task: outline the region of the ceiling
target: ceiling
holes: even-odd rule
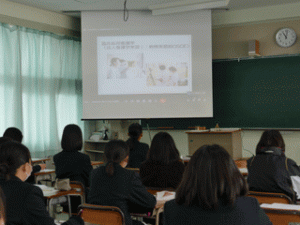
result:
[[[52,11],[62,13],[73,16],[80,17],[80,11],[99,10],[123,10],[124,6],[124,0],[8,0],[8,1],[22,4]],[[189,5],[203,3],[221,1],[219,0],[127,0],[127,10],[149,10],[149,6],[160,4],[167,4],[165,5],[174,4],[187,4]],[[287,4],[292,3],[299,3],[299,0],[230,0],[228,5],[224,8],[231,10],[236,10],[253,8],[260,7],[279,5]]]

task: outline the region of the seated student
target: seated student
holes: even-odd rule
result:
[[[275,130],[266,130],[262,135],[260,140],[256,148],[256,156],[252,157],[247,161],[249,190],[254,191],[266,192],[283,193],[289,196],[292,200],[296,200],[290,176],[300,176],[300,170],[296,163],[291,159],[290,159],[285,156],[285,144],[283,139],[279,131]]]
[[[28,183],[24,182],[30,175],[32,171],[30,151],[25,146],[20,143],[12,141],[1,144],[0,149],[0,186],[5,194],[6,212],[6,220],[7,224],[15,224],[48,225],[55,225],[54,219],[50,217],[45,205],[45,200],[43,196],[42,190],[38,187]],[[83,225],[84,223],[82,219],[76,216],[77,217],[72,217],[64,224],[73,225]]]
[[[56,178],[61,179],[68,178],[72,181],[78,181],[87,187],[89,186],[89,177],[91,172],[93,168],[92,169],[91,161],[89,156],[83,153],[79,152],[82,148],[83,143],[82,138],[82,133],[80,127],[74,124],[70,124],[65,127],[63,133],[61,143],[62,151],[54,156],[53,159],[55,166],[56,174]]]
[[[13,127],[10,127],[6,129],[3,135],[3,137],[6,137],[11,139],[20,143],[22,143],[23,135],[21,131],[17,128]],[[32,172],[30,176],[26,181],[26,182],[34,184],[34,173],[36,173],[40,171],[40,170],[44,170],[46,168],[46,164],[37,164],[39,165],[34,165],[33,168]]]
[[[218,145],[205,145],[200,148],[194,153],[185,170],[182,181],[176,191],[176,195],[175,199],[165,203],[164,210],[164,225],[192,225],[201,223],[202,220],[204,224],[233,225],[244,225],[248,224],[263,225],[272,224],[268,217],[260,207],[258,201],[254,198],[246,197],[248,191],[246,182],[236,166],[233,160],[225,149]]]
[[[148,187],[169,188],[177,188],[182,178],[185,167],[181,160],[173,138],[168,133],[164,132],[160,132],[155,135],[153,139],[149,150],[147,159],[141,166],[140,170],[140,174],[143,184]]]
[[[4,225],[6,221],[5,212],[5,206],[4,202],[5,198],[4,194],[1,188],[0,189],[0,225]]]
[[[146,189],[142,184],[138,175],[133,171],[125,169],[128,162],[129,154],[129,150],[128,146],[124,141],[118,140],[113,140],[105,145],[105,155],[107,164],[92,171],[91,176],[91,183],[88,198],[88,202],[92,204],[112,206],[120,207],[125,216],[125,225],[138,224],[142,224],[139,221],[131,220],[130,211],[135,212],[140,212],[140,208],[145,208],[146,211],[152,211],[156,204],[156,198],[146,190]]]
[[[126,143],[128,144],[130,150],[129,161],[127,167],[132,168],[140,168],[141,163],[145,161],[146,159],[147,153],[149,149],[149,145],[144,143],[139,142],[143,135],[142,128],[141,124],[136,123],[134,123],[129,126],[128,130],[128,134],[130,137],[127,141]]]

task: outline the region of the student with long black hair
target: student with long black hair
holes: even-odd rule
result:
[[[51,218],[46,208],[42,190],[38,187],[28,183],[24,182],[30,175],[32,171],[31,160],[31,156],[28,148],[20,143],[9,141],[0,145],[0,186],[5,194],[6,212],[6,224],[13,224],[50,225],[55,225],[53,217]],[[74,216],[69,219],[65,224],[68,225],[83,225],[84,223],[80,217]]]
[[[137,224],[141,224],[140,222],[131,219],[130,212],[140,212],[140,208],[148,209],[152,211],[156,204],[156,200],[154,196],[148,192],[142,183],[138,175],[133,171],[126,169],[125,168],[128,162],[129,156],[129,150],[128,146],[124,141],[118,140],[113,140],[106,144],[104,152],[107,164],[92,171],[91,176],[91,180],[90,191],[88,197],[88,202],[92,204],[112,206],[120,207],[125,216],[125,225]]]
[[[268,225],[272,224],[267,216],[261,208],[257,200],[246,196],[248,192],[247,183],[239,171],[233,160],[225,149],[218,145],[205,145],[198,149],[193,155],[187,166],[180,184],[177,190],[175,200],[167,201],[164,207],[164,225],[191,225],[198,224],[239,225]]]
[[[10,127],[6,129],[3,135],[4,138],[10,138],[10,139],[20,143],[22,143],[23,138],[23,134],[22,133],[18,128],[14,127]],[[26,181],[27,182],[33,184],[35,183],[34,174],[42,170],[46,169],[46,164],[43,163],[43,164],[34,165],[33,168],[31,175]]]
[[[140,170],[140,174],[143,184],[148,187],[167,188],[177,188],[182,178],[185,167],[180,157],[179,152],[171,135],[166,132],[158,132],[154,137],[151,144],[150,148],[148,152],[147,160],[142,164]]]
[[[91,163],[90,157],[86,154],[79,152],[82,148],[83,144],[81,128],[75,124],[70,124],[64,127],[61,143],[62,151],[55,155],[54,155],[53,159],[55,166],[56,178],[63,179],[68,178],[72,181],[78,181],[82,183],[85,187],[89,187],[89,177],[92,170],[93,169]]]
[[[291,176],[300,176],[300,169],[296,162],[290,159],[285,156],[285,144],[283,138],[278,130],[267,130],[263,132],[263,133],[257,145],[256,150],[256,156],[252,157],[247,161],[248,175],[248,179],[249,189],[252,191],[268,192],[283,193],[287,195],[294,201],[296,201],[296,195],[293,189],[292,185]]]
[[[129,161],[127,167],[132,168],[140,168],[142,161],[143,163],[146,159],[147,153],[149,149],[149,145],[144,143],[141,143],[140,140],[142,138],[143,134],[142,127],[139,123],[134,123],[129,126],[128,130],[128,134],[130,138],[127,141],[130,150]]]

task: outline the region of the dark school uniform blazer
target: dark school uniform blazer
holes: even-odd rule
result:
[[[287,195],[294,201],[296,200],[296,196],[294,191],[292,187],[292,182],[290,176],[300,176],[300,170],[297,164],[292,160],[284,156],[281,149],[276,147],[263,148],[260,153],[253,157],[248,160],[247,159],[248,176],[247,180],[249,185],[249,190],[252,191],[266,192],[283,193]]]
[[[217,210],[206,210],[199,207],[190,207],[179,205],[173,200],[166,202],[164,209],[164,225],[195,225],[202,224],[225,225],[270,225],[272,224],[267,216],[264,211],[260,207],[258,202],[255,198],[247,197],[238,197],[233,207],[222,205],[221,204]]]
[[[45,200],[42,191],[40,188],[31,184],[24,182],[17,177],[13,176],[10,180],[6,180],[0,177],[0,185],[4,193],[5,197],[6,224],[9,225],[55,225],[53,217],[52,219],[46,209]],[[72,217],[63,225],[83,225],[84,223],[82,219],[78,217]]]
[[[180,161],[174,161],[168,164],[163,164],[149,160],[149,161],[144,162],[141,166],[140,171],[140,176],[142,181],[144,185],[148,187],[167,188],[172,188],[176,189],[180,183],[182,178],[183,173],[185,168],[184,164]]]
[[[62,179],[65,178],[69,178],[71,182],[72,181],[78,181],[82,183],[85,187],[89,187],[89,180],[90,174],[93,168],[92,169],[91,161],[89,156],[83,153],[76,151],[64,151],[63,149],[63,151],[55,155],[54,155],[53,159],[55,166],[56,178]]]
[[[122,167],[118,164],[114,163],[114,172],[113,176],[108,176],[105,170],[107,166],[102,166],[92,171],[91,176],[91,181],[90,190],[88,196],[88,202],[92,204],[111,206],[115,206],[120,208],[124,214],[126,223],[126,225],[131,225],[132,223],[130,212],[129,205],[133,206],[137,209],[142,208],[148,208],[152,211],[156,204],[156,198],[146,190],[145,186],[143,186],[138,174],[133,171],[128,170]]]
[[[133,142],[133,147],[134,148],[130,149],[129,161],[127,167],[132,168],[140,168],[141,165],[146,159],[149,148],[149,145],[145,143],[142,143],[136,140],[136,141]],[[128,142],[130,139],[127,141]]]

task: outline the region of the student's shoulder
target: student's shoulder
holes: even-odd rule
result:
[[[58,153],[53,156],[53,160],[54,160],[58,158],[64,153],[62,151]]]
[[[15,189],[14,192],[22,192],[23,195],[26,196],[30,195],[34,193],[36,193],[42,196],[43,196],[42,190],[39,187],[29,183],[18,180],[12,180],[8,181],[8,186],[9,186],[13,189],[11,190]]]
[[[149,149],[149,145],[145,143],[140,142],[140,144],[139,142],[140,146],[146,149]]]
[[[175,199],[168,201],[164,204],[164,209],[165,211],[168,210],[172,212],[174,209],[174,207],[178,207],[179,206],[175,201]]]
[[[241,196],[236,199],[236,203],[238,207],[247,207],[245,208],[250,207],[259,209],[258,208],[260,207],[259,204],[258,200],[256,198],[247,196]]]
[[[91,160],[90,159],[89,155],[85,154],[86,153],[80,152],[78,150],[77,154],[81,157],[85,159]]]
[[[297,163],[293,160],[289,158],[286,158],[288,165],[297,165]]]

